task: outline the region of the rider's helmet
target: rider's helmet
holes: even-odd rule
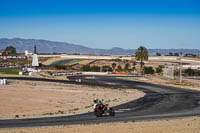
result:
[[[98,102],[98,99],[96,98],[94,98],[93,102],[96,103]]]

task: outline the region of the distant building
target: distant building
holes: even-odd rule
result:
[[[175,79],[175,73],[174,75],[175,70],[175,66],[173,65],[165,65],[164,68],[163,72],[163,76],[170,79]]]
[[[188,53],[183,56],[188,57],[196,57],[197,55],[196,54]]]
[[[183,65],[183,69],[187,69],[200,70],[200,65]]]
[[[34,67],[38,67],[39,65],[38,61],[38,57],[37,54],[33,54],[32,66]]]

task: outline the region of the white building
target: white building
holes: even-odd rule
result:
[[[35,54],[33,56],[32,66],[34,67],[38,67],[39,65],[38,60],[38,56],[39,55]]]

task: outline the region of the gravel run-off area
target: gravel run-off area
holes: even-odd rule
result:
[[[8,80],[8,85],[0,85],[0,119],[10,119],[27,118],[44,117],[53,116],[72,115],[90,112],[93,112],[92,106],[94,97],[105,100],[103,101],[111,106],[118,105],[133,100],[137,99],[146,95],[142,92],[138,91],[134,89],[126,89],[116,88],[116,89],[101,87],[96,87],[81,85],[72,84],[56,83],[44,82],[34,81],[12,80]]]
[[[200,117],[191,117],[189,118],[170,119],[168,120],[157,120],[151,121],[137,122],[117,123],[98,124],[84,125],[61,126],[44,127],[24,128],[1,129],[0,128],[0,133],[200,133]]]

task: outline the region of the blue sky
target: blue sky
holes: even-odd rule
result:
[[[200,0],[0,0],[0,38],[23,38],[44,39],[56,41],[60,41],[83,45],[94,48],[106,48],[119,47],[128,49],[131,48],[136,48],[142,45],[148,48],[195,48],[200,49]]]

